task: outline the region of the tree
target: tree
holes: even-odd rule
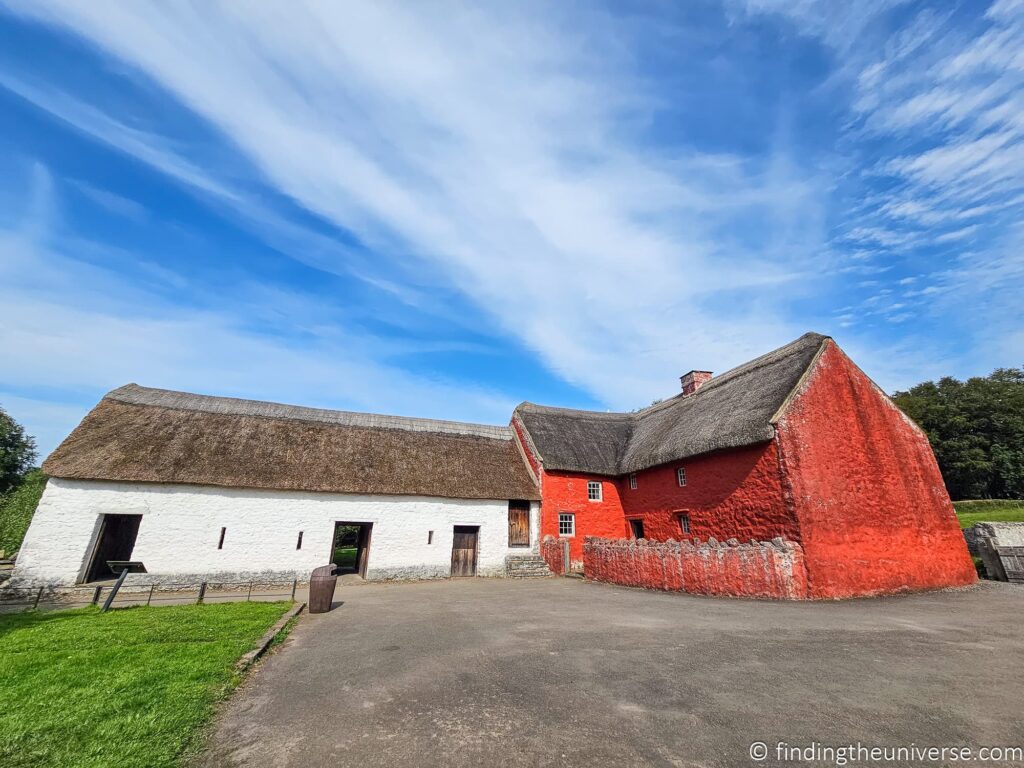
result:
[[[0,407],[0,496],[14,488],[33,465],[37,456],[35,440],[26,434],[23,428]]]
[[[995,369],[988,377],[977,377],[962,381],[947,376],[936,382],[926,382],[892,396],[898,406],[924,429],[929,438],[950,495],[954,499],[985,498],[1024,498],[1024,368]]]

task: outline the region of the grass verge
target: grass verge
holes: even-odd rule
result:
[[[971,527],[978,522],[1024,522],[1024,500],[970,500],[964,501],[952,502],[962,529]]]
[[[287,609],[290,604],[250,602],[116,610],[102,615],[97,608],[0,616],[0,689],[4,694],[4,705],[0,710],[0,765],[10,768],[55,766],[165,768],[177,765],[182,755],[195,749],[215,706],[239,681],[233,665]]]
[[[0,496],[0,548],[9,556],[20,548],[21,544],[38,504],[48,477],[39,470],[34,470],[26,475],[20,484],[5,496]]]

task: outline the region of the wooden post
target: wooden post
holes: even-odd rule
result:
[[[129,569],[125,568],[122,571],[107,597],[102,608],[102,612],[107,612],[115,598],[116,595],[128,574]]]
[[[291,592],[291,600],[294,601],[297,588],[297,579],[295,579],[294,581],[293,579],[293,584]]]
[[[253,584],[253,583],[251,580],[248,589],[247,598],[247,602],[250,601]]]
[[[39,604],[43,591],[44,587],[40,586],[36,594],[33,606],[33,610],[37,608]]]
[[[570,544],[568,540],[564,540],[561,542],[562,546],[562,575],[567,575],[570,571]]]
[[[203,603],[207,586],[207,581],[201,582],[199,593],[197,600],[197,604]]]
[[[96,605],[99,601],[100,596],[102,592],[102,586],[96,586],[93,593],[92,599],[90,605]]]
[[[149,607],[151,603],[151,599],[155,588],[155,583],[150,585],[152,586],[151,587],[147,598],[147,604],[146,602],[147,607]]]

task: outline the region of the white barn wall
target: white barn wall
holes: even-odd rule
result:
[[[290,580],[307,578],[312,568],[329,563],[334,525],[336,521],[373,523],[367,573],[367,579],[429,578],[449,576],[454,525],[479,526],[478,575],[505,574],[505,556],[537,550],[539,503],[531,503],[531,548],[508,548],[508,500],[460,500],[430,497],[372,496],[221,488],[187,485],[101,482],[50,478],[18,556],[14,579],[71,584],[82,578],[102,514],[142,514],[142,519],[132,559],[144,562],[151,576],[166,580],[261,578]],[[216,549],[221,527],[227,528],[223,549]],[[295,550],[299,531],[303,531],[302,550]],[[432,543],[427,543],[430,530],[434,531]]]

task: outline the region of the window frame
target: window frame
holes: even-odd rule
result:
[[[687,487],[687,482],[686,471],[685,466],[677,467],[676,474],[678,487]]]
[[[629,473],[629,487],[631,490],[635,490],[638,488],[638,484],[637,477],[636,473]]]
[[[558,512],[558,532],[559,538],[574,538],[576,529],[575,526],[575,513],[569,512]],[[568,533],[563,533],[563,522],[568,522],[570,530]]]
[[[589,502],[603,502],[603,483],[600,481],[587,480],[587,497]],[[592,490],[596,488],[597,494],[595,498],[592,494]]]
[[[692,519],[688,510],[680,510],[675,513],[678,526],[681,534],[687,536],[692,535]]]

